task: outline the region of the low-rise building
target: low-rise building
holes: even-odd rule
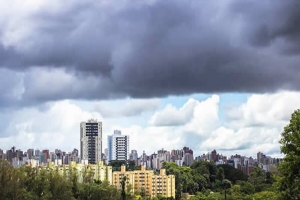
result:
[[[54,162],[49,162],[47,166],[48,169],[57,170],[58,170],[60,174],[68,176],[72,173],[74,173],[77,175],[79,183],[80,182],[82,182],[85,177],[86,176],[90,175],[92,176],[94,180],[101,181],[107,180],[111,185],[112,183],[112,168],[113,167],[104,165],[102,161],[100,161],[96,164],[90,164],[86,165],[77,163],[76,162],[72,162],[68,165],[57,165],[56,166]]]
[[[153,170],[146,170],[144,165],[141,166],[141,170],[127,171],[125,165],[121,166],[121,171],[117,171],[113,172],[113,177],[112,184],[119,189],[123,188],[122,187],[122,181],[124,177],[126,177],[125,184],[126,188],[130,187],[132,193],[144,190],[146,196],[153,197],[159,195],[159,194],[166,197],[175,197],[175,175],[166,175],[165,169],[161,169],[159,175],[155,175]]]

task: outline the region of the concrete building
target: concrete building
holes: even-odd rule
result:
[[[188,147],[183,147],[183,160],[182,158],[183,162],[183,165],[188,166],[192,165],[194,161],[193,153],[192,149],[191,149]]]
[[[171,160],[172,162],[176,162],[176,160],[182,160],[183,159],[183,155],[184,153],[182,149],[178,150],[177,148],[177,150],[173,149],[171,152]]]
[[[35,155],[34,153],[35,157],[39,157],[41,153],[42,152],[38,149],[35,150]]]
[[[6,155],[2,149],[0,149],[0,159],[6,159]]]
[[[27,151],[27,155],[28,159],[33,159],[34,157],[34,149],[28,149]]]
[[[48,149],[46,149],[42,151],[43,156],[44,155],[43,159],[44,158],[42,161],[44,163],[46,163],[51,160],[49,160],[50,158],[50,153]]]
[[[129,136],[127,135],[122,135],[120,130],[115,130],[113,135],[108,136],[108,162],[112,160],[122,160],[126,161],[129,160]]]
[[[146,170],[145,166],[141,165],[141,170],[127,171],[126,172],[126,168],[123,164],[123,166],[121,166],[121,171],[117,171],[113,172],[113,176],[112,183],[115,186],[119,189],[121,189],[121,183],[123,179],[124,176],[126,176],[126,180],[125,185],[127,188],[130,184],[132,189],[131,192],[133,193],[139,191],[143,188],[145,190],[146,196],[153,197],[154,197],[160,194],[161,195],[165,197],[175,197],[175,176],[173,175],[166,175],[165,169],[161,169],[159,175],[154,175],[154,174],[153,170]]]
[[[171,155],[169,151],[162,149],[160,150],[158,150],[157,155],[157,165],[152,167],[154,168],[152,169],[159,170],[161,169],[164,162],[170,162],[171,158]]]
[[[130,156],[130,160],[134,160],[135,162],[137,160],[138,156],[137,150],[131,150]]]
[[[137,150],[131,150],[130,157],[129,155],[129,160],[134,161],[134,162],[137,167],[138,163],[138,155]]]
[[[107,180],[111,185],[112,183],[112,168],[113,167],[104,165],[102,161],[100,161],[96,164],[87,164],[87,165],[74,162],[70,162],[70,164],[68,165],[57,165],[53,162],[49,162],[46,167],[47,169],[52,170],[57,170],[62,175],[69,175],[73,173],[75,173],[76,174],[78,178],[78,182],[82,182],[84,174],[86,174],[90,173],[93,175],[93,179],[95,180],[102,181]],[[34,167],[32,164],[30,166]]]
[[[185,166],[191,166],[192,165],[194,161],[193,154],[187,153],[185,153],[184,156],[184,162],[183,162]]]
[[[80,157],[82,162],[86,162],[86,159],[89,164],[95,164],[101,161],[102,151],[102,122],[98,122],[98,121],[94,119],[91,119],[86,122],[81,122],[80,125]]]
[[[217,155],[216,149],[215,151],[214,149],[211,153],[211,159],[214,163],[215,162],[218,160]]]
[[[175,176],[173,175],[168,175],[167,177],[165,169],[160,169],[160,174],[158,175],[153,175],[152,178],[152,192],[151,197],[158,196],[156,195],[161,195],[167,197],[174,197],[175,199]]]

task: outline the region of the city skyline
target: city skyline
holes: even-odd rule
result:
[[[208,96],[210,95],[195,95],[176,98],[180,102],[173,101],[174,97],[167,100],[135,100],[129,99],[116,102],[109,102],[112,108],[121,101],[126,105],[132,105],[132,110],[138,114],[131,116],[123,116],[119,118],[111,117],[104,118],[97,112],[87,111],[83,110],[71,101],[65,101],[56,103],[47,111],[51,114],[40,112],[34,120],[36,124],[42,123],[41,120],[52,115],[54,119],[59,119],[56,124],[56,128],[59,132],[53,131],[55,140],[46,132],[41,133],[49,139],[40,141],[38,137],[34,138],[30,138],[32,133],[26,129],[33,129],[40,128],[34,124],[18,124],[23,131],[20,135],[14,136],[10,142],[7,138],[1,139],[1,147],[7,149],[14,145],[23,148],[39,148],[80,149],[79,142],[79,137],[78,122],[93,118],[103,121],[103,151],[107,146],[106,138],[116,129],[131,137],[131,149],[136,149],[140,152],[144,150],[149,154],[157,146],[167,149],[171,149],[183,146],[190,146],[198,154],[214,149],[218,149],[227,155],[233,152],[250,156],[254,155],[259,151],[264,150],[266,153],[275,157],[281,157],[280,152],[279,138],[284,126],[288,123],[290,114],[297,107],[298,101],[294,100],[300,96],[297,92],[282,92],[277,94],[249,95],[239,95],[239,99],[240,103],[235,103],[234,108],[231,104],[232,95],[228,94]],[[147,107],[147,105],[157,101],[157,110],[152,115],[148,108],[140,109],[141,105]],[[170,125],[159,124],[157,120],[164,120],[164,118],[168,118]],[[98,107],[108,107],[108,102],[101,102],[97,104]],[[201,134],[197,133],[201,128],[209,130]],[[48,127],[43,127],[44,131],[53,129],[48,123]],[[136,125],[143,118],[142,124],[146,124],[146,126]],[[124,125],[124,121],[133,124],[130,126]],[[66,110],[61,117],[60,109]],[[97,105],[85,103],[93,108]],[[198,144],[207,145],[202,148]],[[171,99],[174,105],[168,103]],[[225,113],[228,109],[232,113]],[[223,141],[225,145],[218,144]],[[228,121],[228,117],[234,120]],[[286,100],[291,103],[285,104]],[[180,125],[176,125],[170,123],[177,123]],[[159,104],[164,104],[164,106],[159,106]],[[177,108],[174,103],[179,105]],[[238,119],[239,115],[243,118]],[[267,102],[273,102],[271,105]],[[243,129],[246,133],[243,135]],[[228,134],[222,134],[222,131]],[[242,101],[246,98],[246,102]],[[204,99],[200,101],[196,99]],[[183,134],[187,131],[187,135]],[[242,147],[240,151],[238,147]],[[258,135],[258,137],[252,137]]]
[[[140,159],[143,159],[143,156],[150,156],[156,154],[156,155],[165,152],[176,155],[179,151],[181,154],[190,153],[194,161],[201,157],[206,156],[212,156],[212,160],[215,160],[216,155],[223,157],[229,158],[233,156],[238,156],[247,157],[260,160],[263,154],[266,157],[283,159],[280,157],[274,157],[270,155],[267,155],[262,151],[257,152],[256,154],[252,156],[246,155],[242,155],[232,151],[232,154],[223,154],[223,152],[216,149],[211,150],[206,152],[202,152],[201,154],[194,154],[192,149],[186,146],[180,147],[172,149],[160,148],[154,150],[150,153],[146,153],[145,151],[140,152],[135,149],[130,149],[129,152],[130,152],[127,160],[121,159],[116,159],[117,160],[124,161]],[[56,154],[57,152],[61,155],[62,154],[74,154],[77,158],[79,163],[83,162],[84,163],[88,163],[88,159],[82,159],[79,149],[73,148],[73,150],[55,149],[54,151],[47,148],[41,148],[33,149],[35,148],[24,149],[18,148],[15,146],[10,147],[12,148],[6,149],[0,149],[0,155],[4,155],[7,151],[12,150],[16,152],[22,152],[29,160],[31,157],[38,156],[38,157],[44,153],[44,151],[50,153]],[[102,156],[101,161],[106,161],[105,165],[109,163],[109,157],[108,148],[102,149]],[[261,155],[259,159],[258,155]],[[61,157],[58,158],[61,159]]]
[[[149,153],[156,148],[174,149],[186,146],[192,148],[196,156],[216,148],[228,156],[234,152],[243,155],[253,156],[260,151],[275,157],[284,157],[280,152],[280,134],[288,123],[292,112],[300,107],[300,52],[298,23],[300,19],[297,0],[286,1],[270,0],[260,2],[233,0],[216,1],[180,0],[125,0],[118,3],[104,0],[96,1],[63,1],[29,0],[25,2],[12,1],[0,1],[0,148],[9,149],[14,145],[23,149],[33,148],[66,149],[80,148],[78,123],[93,118],[103,122],[102,132],[104,140],[116,130],[120,130],[130,137],[130,148]],[[103,151],[108,145],[103,141]]]
[[[41,150],[28,149],[27,151],[23,151],[15,147],[13,147],[7,151],[0,149],[0,159],[6,159],[13,167],[19,167],[23,165],[33,166],[52,166],[61,167],[76,164],[87,166],[90,165],[94,166],[97,165],[115,166],[117,163],[122,164],[126,163],[127,166],[132,169],[136,166],[136,167],[140,166],[150,170],[157,171],[161,170],[163,166],[163,163],[173,162],[180,167],[185,166],[191,166],[196,162],[203,161],[208,162],[212,162],[216,165],[229,165],[242,171],[245,175],[249,175],[254,168],[258,167],[267,172],[274,170],[278,167],[278,163],[282,161],[282,158],[275,158],[265,154],[262,152],[257,152],[256,156],[250,157],[243,155],[238,155],[238,154],[227,156],[215,150],[216,149],[201,155],[194,155],[193,150],[188,147],[182,147],[184,148],[170,150],[164,149],[159,149],[148,155],[144,152],[138,156],[138,152],[136,150],[132,150],[128,159],[124,157],[124,151],[119,151],[120,155],[113,155],[113,159],[109,159],[109,150],[102,154],[101,159],[91,158],[90,155],[83,156],[79,155],[79,151],[75,149],[71,152],[67,152],[57,149],[54,152],[47,149]],[[117,136],[111,141],[121,139],[120,144],[127,137],[120,138],[121,134],[120,131],[116,131],[113,136]]]

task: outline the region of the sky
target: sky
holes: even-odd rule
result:
[[[79,147],[79,122],[93,118],[103,122],[103,148],[107,147],[107,136],[117,129],[130,136],[130,148],[150,154],[162,148],[169,150],[187,146],[193,149],[196,156],[215,149],[224,155],[239,154],[253,157],[260,151],[271,156],[282,157],[279,144],[280,134],[288,123],[293,110],[300,108],[300,3],[296,0],[267,0],[263,1],[247,0],[144,0],[94,1],[64,0],[41,1],[31,0],[0,1],[0,149],[8,149],[14,146],[21,149],[36,148],[53,150],[57,148],[68,151]]]

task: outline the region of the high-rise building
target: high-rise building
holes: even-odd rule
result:
[[[94,119],[91,119],[86,122],[81,122],[80,125],[80,155],[81,161],[87,162],[91,164],[95,164],[101,161],[102,149],[102,122],[98,122],[98,121]]]
[[[258,152],[257,155],[257,163],[260,164],[262,163],[262,159],[264,155],[262,154],[264,153]]]
[[[129,158],[129,136],[127,135],[121,135],[121,131],[117,130],[115,130],[113,135],[109,136],[108,137],[108,162],[112,160],[122,160],[127,161]]]
[[[0,149],[0,159],[5,159],[6,156],[5,155],[2,149]]]
[[[215,162],[218,160],[217,157],[217,151],[214,149],[211,153],[211,160]]]
[[[74,156],[78,156],[78,151],[75,147],[72,152],[73,157]]]
[[[36,149],[35,152],[35,157],[39,157],[41,153],[39,149]]]
[[[137,161],[138,157],[138,155],[137,150],[131,150],[130,156],[130,160]]]
[[[28,159],[33,159],[34,155],[34,149],[28,149],[27,152]]]
[[[47,163],[49,161],[50,157],[50,153],[48,149],[43,150],[42,152],[44,155],[44,160],[42,160],[42,162]]]

